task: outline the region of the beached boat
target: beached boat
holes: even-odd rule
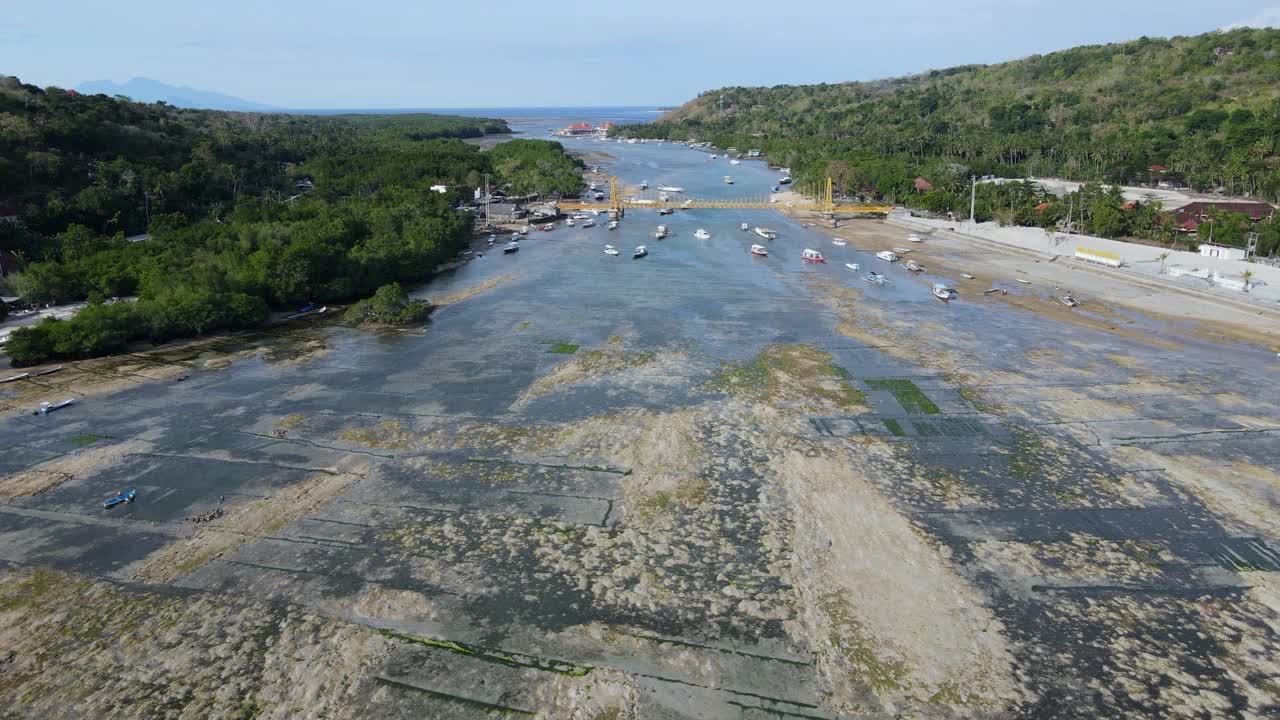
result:
[[[105,500],[103,504],[103,509],[109,509],[121,504],[132,503],[136,497],[136,490],[130,490],[128,491],[118,492],[117,494]]]
[[[750,251],[752,255],[761,256],[767,256],[768,252],[764,246],[756,244],[752,244]]]
[[[761,227],[755,227],[753,230],[754,234],[766,240],[775,240],[778,236],[777,232],[767,228]]]
[[[943,301],[949,301],[957,296],[957,294],[955,290],[944,284],[940,283],[935,283],[932,289],[932,294],[937,298]]]
[[[847,245],[847,242],[844,240],[839,238],[835,238],[831,241],[833,245],[842,247]]]
[[[700,228],[694,233],[695,238],[702,240],[710,239],[711,236],[709,232],[704,229]]]
[[[734,180],[732,176],[726,175],[723,180],[725,184],[729,184],[730,185],[734,184]]]
[[[1067,293],[1058,300],[1068,307],[1077,307],[1080,303],[1069,293]]]
[[[787,177],[783,177],[779,179],[778,184],[781,185],[786,185],[792,183],[792,178],[788,176]]]
[[[504,246],[503,251],[504,254],[511,254],[519,251],[520,247],[519,243],[513,241]]]
[[[866,281],[873,284],[883,285],[888,282],[887,278],[882,274],[873,271],[863,276]]]
[[[853,271],[856,271],[860,269],[860,265],[857,263],[845,263],[845,267]]]
[[[908,248],[899,247],[895,247],[891,249],[899,255],[906,255],[912,252],[912,249]]]
[[[647,247],[643,245],[640,245],[635,248],[633,252],[633,259],[636,259],[644,257],[648,254]]]
[[[42,402],[39,408],[32,413],[35,415],[44,415],[56,411],[74,404],[74,399],[68,399],[57,403]]]
[[[995,288],[993,287],[983,292],[984,295],[990,295],[988,294],[998,293],[1002,295],[1007,295],[1008,291],[1004,289],[1000,288]]]
[[[1018,282],[1024,284],[1030,285],[1032,283],[1028,280],[1027,280],[1020,278],[1015,278],[1016,282]]]
[[[26,378],[30,376],[30,373],[22,373],[6,378],[0,379],[0,384],[12,382]]]
[[[826,260],[819,251],[807,248],[802,251],[802,260],[807,262],[824,263],[827,261]]]
[[[887,251],[881,251],[876,253],[876,257],[887,262],[895,262],[898,260],[898,256],[894,252],[885,250]]]
[[[908,237],[908,241],[915,243],[920,243],[924,241],[918,236],[913,234]]]
[[[923,265],[914,260],[908,260],[904,265],[905,269],[912,272],[923,272],[925,269]]]
[[[619,251],[611,245],[606,245],[604,250],[605,254],[613,256],[617,256],[619,253]]]
[[[665,225],[659,225],[657,229],[654,234],[654,237],[659,240],[666,238],[670,233],[668,227]]]
[[[607,230],[615,230],[618,228],[619,224],[617,220],[610,220],[607,225]]]

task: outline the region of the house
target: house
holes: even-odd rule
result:
[[[1203,243],[1198,246],[1199,252],[1201,256],[1218,258],[1230,260],[1242,260],[1246,259],[1246,253],[1245,249],[1225,246],[1214,244]]]
[[[1168,168],[1162,165],[1158,164],[1152,164],[1148,169],[1150,172],[1162,174],[1168,172]]]
[[[555,135],[563,137],[571,137],[595,134],[600,132],[592,127],[591,123],[585,122],[574,124],[555,132]]]
[[[761,151],[758,149],[749,149],[747,152],[747,156],[753,158],[761,156]]]
[[[490,221],[500,223],[505,223],[514,222],[525,219],[528,214],[526,210],[514,203],[490,203],[488,207],[488,216]]]
[[[435,192],[439,194],[444,194],[448,192],[448,186],[442,183],[432,184],[429,189],[431,192]]]
[[[934,189],[934,185],[929,181],[918,176],[914,181],[914,187],[916,191],[921,193],[931,191]]]
[[[1254,223],[1270,219],[1275,215],[1276,209],[1268,203],[1253,201],[1238,200],[1228,201],[1202,200],[1189,203],[1174,210],[1176,227],[1185,232],[1196,232],[1201,224],[1209,219],[1211,211],[1226,212],[1244,214]]]

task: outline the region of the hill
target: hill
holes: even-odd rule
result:
[[[1280,165],[1277,158],[1280,124],[1280,30],[1242,29],[1172,39],[1143,38],[1125,43],[1081,47],[989,66],[964,66],[873,82],[769,87],[733,87],[707,92],[650,125],[622,127],[615,132],[645,137],[710,140],[720,147],[761,148],[775,161],[811,178],[830,173],[845,192],[867,191],[899,198],[911,192],[915,176],[926,175],[945,188],[973,173],[1008,177],[1057,176],[1080,180],[1133,182],[1151,179],[1150,165],[1161,165],[1200,191],[1224,187],[1228,193],[1280,198]]]
[[[238,98],[224,94],[168,84],[144,77],[136,77],[122,84],[107,79],[83,83],[75,88],[80,93],[127,97],[137,102],[148,103],[164,102],[179,108],[245,111],[261,111],[278,109],[266,104]]]

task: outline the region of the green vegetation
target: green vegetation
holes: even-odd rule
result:
[[[883,423],[892,435],[898,437],[903,437],[907,435],[900,423],[897,419],[888,418],[883,420]]]
[[[911,380],[900,378],[865,379],[868,387],[873,390],[889,391],[908,414],[939,414],[940,410]]]
[[[1082,47],[990,66],[964,66],[875,82],[769,87],[732,87],[707,92],[653,124],[617,128],[612,132],[632,136],[708,140],[720,147],[759,148],[775,163],[792,168],[801,183],[831,176],[841,194],[873,196],[929,210],[969,215],[968,177],[1063,177],[1079,181],[1145,183],[1178,176],[1194,188],[1280,200],[1280,84],[1280,30],[1247,28],[1192,37],[1144,38],[1126,43]],[[1031,186],[980,186],[977,201],[977,218],[1051,227],[1073,207],[1079,222],[1082,199],[1046,199]],[[1127,211],[1095,185],[1083,197],[1083,229],[1091,234],[1169,239],[1169,216],[1154,205]],[[1272,221],[1259,228],[1263,254],[1280,246],[1280,225]],[[1215,228],[1214,241],[1239,242],[1238,218],[1222,218],[1219,223],[1235,229]],[[933,190],[918,194],[913,183],[918,176],[931,181]],[[1167,168],[1167,173],[1149,170],[1154,164]]]
[[[110,439],[112,438],[109,436],[90,434],[82,434],[71,437],[70,441],[80,447],[85,447],[101,440]]]
[[[714,388],[726,393],[746,396],[760,401],[777,402],[791,400],[809,400],[827,403],[843,408],[865,405],[863,393],[849,384],[847,371],[835,364],[830,354],[815,347],[796,345],[772,345],[766,347],[753,360],[744,363],[726,364],[712,381]]]
[[[575,354],[581,345],[561,341],[553,342],[547,353],[570,355]]]
[[[407,293],[399,283],[390,283],[379,288],[372,297],[361,301],[351,306],[344,314],[344,322],[357,327],[405,325],[422,321],[430,314],[433,308],[429,303],[419,300],[410,300]]]
[[[525,140],[485,152],[456,138],[508,130],[500,120],[428,115],[310,117],[189,110],[24,85],[15,78],[0,75],[0,217],[0,251],[11,251],[28,264],[11,284],[29,305],[89,299],[93,306],[68,321],[49,320],[14,333],[5,350],[17,365],[114,353],[139,340],[159,341],[263,323],[270,309],[367,297],[388,283],[421,281],[461,250],[471,231],[471,215],[452,209],[491,173],[509,191],[571,194],[580,189],[579,164],[556,142]],[[105,298],[134,296],[137,302],[105,303]],[[150,239],[130,243],[124,238],[146,232]],[[429,189],[439,182],[451,189],[442,195]]]

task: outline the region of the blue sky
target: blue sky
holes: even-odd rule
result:
[[[1055,3],[1020,0],[919,1],[869,4],[851,0],[686,0],[682,2],[600,2],[385,0],[250,0],[189,3],[178,0],[0,0],[0,71],[39,85],[73,86],[84,81],[142,76],[290,108],[437,107],[679,104],[701,91],[723,86],[864,80],[960,64],[994,62],[1073,46],[1152,36],[1195,34],[1235,24],[1280,25],[1280,4],[1231,0],[1079,0]]]

